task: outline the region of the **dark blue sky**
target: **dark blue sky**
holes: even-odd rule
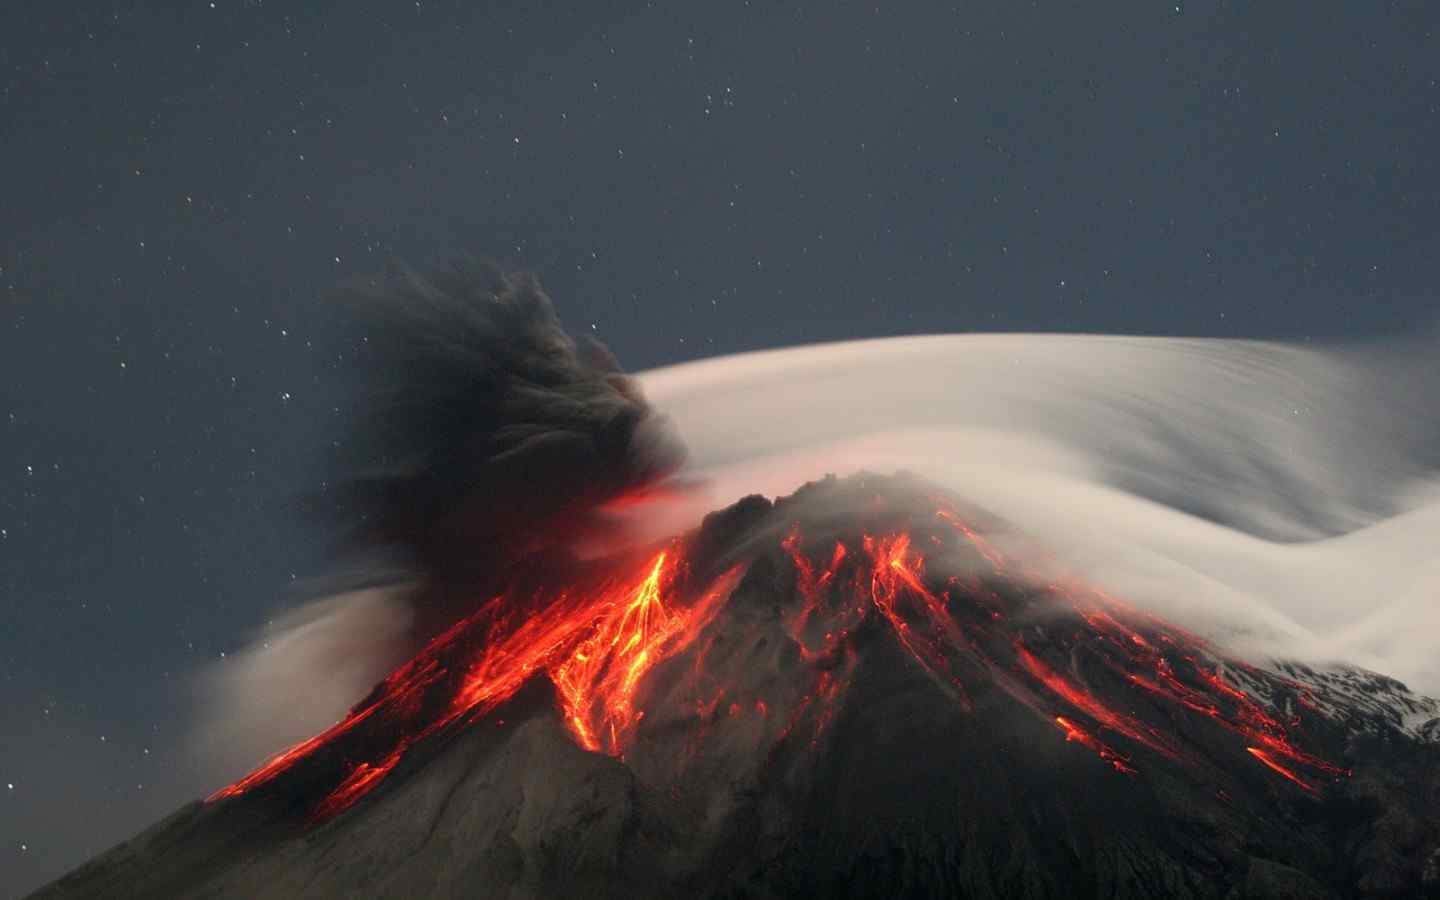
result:
[[[324,475],[317,459],[352,411],[333,359],[338,316],[325,292],[400,259],[423,267],[467,250],[539,272],[571,329],[595,332],[631,368],[800,342],[929,331],[1064,330],[1331,340],[1405,331],[1434,322],[1440,250],[1440,7],[1425,0],[1397,3],[687,3],[239,2],[60,4],[11,0],[0,11],[0,606],[0,885],[8,894],[32,887],[213,785],[183,754],[189,674],[234,648],[287,601],[290,579],[323,572],[325,540],[287,514],[289,499]]]

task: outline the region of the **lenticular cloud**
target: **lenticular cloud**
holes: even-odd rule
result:
[[[913,337],[812,346],[716,358],[642,373],[637,377],[655,410],[669,416],[690,451],[687,473],[705,486],[631,511],[653,535],[691,527],[701,514],[750,493],[782,494],[830,472],[913,470],[983,506],[1055,552],[1057,560],[1138,602],[1254,654],[1355,663],[1398,677],[1429,693],[1440,692],[1440,568],[1431,545],[1440,528],[1440,424],[1433,411],[1440,366],[1418,348],[1398,344],[1334,349],[1239,341],[1052,335],[957,335]]]

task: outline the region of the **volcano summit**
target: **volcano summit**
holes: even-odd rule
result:
[[[40,897],[254,896],[1203,898],[1440,896],[1440,705],[1363,670],[1250,664],[1065,572],[1001,522],[916,477],[863,475],[817,482],[774,502],[754,496],[707,517],[698,529],[648,550],[581,562],[544,556],[518,565],[467,617],[439,632],[335,725],[41,891]]]

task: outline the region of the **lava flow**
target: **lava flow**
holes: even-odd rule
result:
[[[1060,583],[1018,573],[1001,552],[943,502],[934,515],[975,558],[981,574],[949,578],[944,590],[929,586],[919,535],[906,531],[883,536],[863,535],[854,549],[837,540],[822,571],[801,550],[801,533],[793,529],[782,544],[795,569],[802,610],[791,620],[791,632],[808,659],[822,659],[871,614],[886,623],[903,649],[966,709],[971,705],[964,683],[977,671],[988,671],[993,683],[1059,726],[1067,741],[1085,746],[1120,773],[1137,774],[1139,764],[1098,736],[1102,731],[1171,763],[1213,768],[1163,724],[1179,715],[1202,716],[1233,735],[1249,756],[1302,790],[1315,794],[1317,779],[1341,777],[1349,772],[1297,747],[1291,733],[1299,721],[1282,722],[1266,705],[1225,680],[1226,668],[1245,669],[1253,675],[1262,671],[1225,657],[1205,640],[1132,608],[1100,590],[1077,581]],[[1017,635],[1008,619],[1029,604],[1042,607],[1048,618],[1067,611],[1081,630],[1048,641],[1068,648],[1062,669]],[[1118,707],[1113,687],[1103,695],[1087,685],[1086,669],[1115,676],[1128,695]],[[1263,673],[1256,675],[1291,689],[1306,709],[1315,709],[1301,685]],[[932,532],[924,532],[930,544],[945,550],[951,546]],[[1037,597],[1012,588],[1024,584],[1043,585]],[[1157,713],[1148,719],[1134,712],[1138,703],[1146,703]],[[825,636],[819,647],[809,645],[805,635],[818,630]],[[824,610],[833,610],[827,627],[816,622]],[[1009,584],[1006,601],[995,588]],[[856,607],[856,596],[869,602]]]
[[[363,758],[342,760],[342,779],[310,812],[318,820],[338,814],[379,785],[414,746],[463,720],[475,720],[511,697],[534,675],[546,672],[558,690],[565,724],[583,747],[618,755],[642,713],[635,709],[636,690],[643,676],[656,664],[689,644],[709,621],[736,581],[738,569],[723,575],[691,603],[666,602],[665,595],[676,587],[679,566],[663,551],[648,563],[639,579],[610,579],[596,587],[571,589],[533,599],[499,595],[431,641],[414,659],[395,670],[351,713],[330,729],[273,757],[254,772],[208,798],[211,802],[252,791],[347,738],[368,748]]]
[[[645,681],[661,662],[684,654],[694,684],[670,693],[669,721],[693,723],[689,745],[705,739],[723,707],[734,720],[753,709],[762,738],[776,748],[799,735],[813,749],[840,713],[863,656],[860,632],[888,631],[908,658],[962,710],[972,710],[977,691],[1000,690],[1059,729],[1065,741],[1085,747],[1118,773],[1134,775],[1151,765],[1181,766],[1201,777],[1219,777],[1226,765],[1181,736],[1176,723],[1187,716],[1290,784],[1313,794],[1321,780],[1345,775],[1344,770],[1296,746],[1296,724],[1227,680],[1227,671],[1243,667],[1202,640],[1079,581],[1062,582],[1019,571],[1016,554],[1002,552],[944,502],[923,516],[889,515],[886,528],[809,541],[795,523],[776,546],[750,547],[744,561],[705,584],[693,583],[692,540],[678,540],[639,566],[548,589],[502,592],[431,641],[415,658],[395,670],[340,723],[265,762],[258,770],[212,796],[212,801],[247,793],[302,765],[327,792],[308,812],[318,820],[340,813],[381,784],[417,745],[459,724],[477,721],[541,674],[553,683],[564,725],[581,748],[623,758],[644,732],[639,725],[660,701]],[[768,553],[789,564],[795,595],[776,598],[783,635],[797,650],[800,683],[739,689],[740,671],[706,671],[710,650],[730,619],[722,615],[745,566]],[[934,572],[959,560],[958,574],[943,580]],[[1249,677],[1283,681],[1246,666]]]

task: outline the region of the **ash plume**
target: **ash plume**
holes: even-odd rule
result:
[[[425,577],[452,585],[480,579],[507,559],[575,540],[598,525],[600,505],[654,485],[680,467],[685,449],[603,344],[587,337],[573,338],[563,330],[551,301],[533,275],[504,273],[492,264],[466,262],[425,277],[408,271],[390,283],[349,295],[363,333],[360,358],[370,384],[368,409],[349,444],[378,462],[341,480],[333,511],[361,548],[399,550]]]

